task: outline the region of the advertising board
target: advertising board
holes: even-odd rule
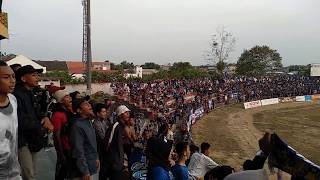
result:
[[[262,106],[261,105],[261,101],[260,100],[258,101],[253,101],[244,103],[244,108],[247,109],[258,107]]]
[[[261,100],[261,105],[263,106],[267,105],[278,104],[279,102],[279,98],[273,98],[271,99],[267,99]]]

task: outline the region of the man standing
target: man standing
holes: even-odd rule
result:
[[[105,160],[106,150],[104,141],[107,130],[109,128],[110,124],[109,118],[108,120],[107,117],[107,110],[104,104],[100,103],[97,103],[94,108],[94,112],[96,116],[96,119],[95,119],[93,124],[95,129],[97,140],[98,153],[99,155],[101,165],[99,175],[99,180],[104,180],[106,176],[106,170],[105,166],[106,166]]]
[[[124,167],[124,153],[123,140],[125,124],[130,121],[130,111],[126,106],[122,105],[117,108],[116,112],[119,118],[118,122],[114,123],[111,131],[107,133],[106,144],[107,142],[107,153],[106,157],[107,171],[108,176],[110,180],[117,180],[121,179],[122,173],[122,171]]]
[[[66,90],[59,90],[54,93],[54,97],[58,103],[56,108],[53,110],[53,114],[51,120],[54,127],[53,135],[55,148],[56,149],[57,157],[56,169],[55,178],[57,180],[63,180],[69,176],[70,170],[70,166],[72,162],[71,150],[71,146],[69,138],[70,136],[70,129],[73,122],[74,122],[75,116],[72,109],[72,100],[69,94]]]
[[[76,162],[76,168],[74,172],[71,176],[75,180],[81,179],[84,180],[92,180],[92,175],[96,174],[100,167],[100,162],[98,156],[96,139],[96,135],[91,120],[91,118],[94,114],[91,106],[89,102],[84,99],[79,99],[74,102],[74,109],[77,113],[79,117],[76,120],[72,126],[71,131],[72,156]]]
[[[204,142],[204,143],[201,144],[201,153],[195,152],[192,156],[189,163],[188,168],[191,175],[195,177],[200,178],[204,177],[207,172],[216,167],[219,166],[219,165],[212,160],[209,156],[210,153],[209,152],[210,144]]]
[[[17,99],[18,107],[18,125],[19,123],[18,136],[19,136],[18,143],[19,147],[18,152],[22,173],[23,178],[27,180],[33,180],[36,178],[37,170],[37,157],[38,153],[44,146],[47,142],[45,136],[48,131],[53,131],[53,126],[48,118],[42,113],[40,111],[41,108],[39,103],[38,103],[32,90],[37,87],[38,87],[39,73],[42,73],[43,69],[34,69],[31,65],[27,65],[20,68],[16,73],[17,84],[14,93]]]
[[[11,93],[13,92],[15,84],[15,78],[13,70],[4,62],[0,60],[0,179],[4,179],[21,180],[20,172],[20,168],[18,160],[18,152],[17,154],[18,146],[18,127],[17,106],[17,102],[15,97]]]

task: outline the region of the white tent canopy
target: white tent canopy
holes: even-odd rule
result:
[[[22,66],[29,65],[33,66],[36,69],[43,69],[43,73],[46,73],[46,67],[44,67],[40,65],[32,60],[22,55],[19,55],[14,58],[8,61],[7,62],[8,65],[17,64],[21,64]]]

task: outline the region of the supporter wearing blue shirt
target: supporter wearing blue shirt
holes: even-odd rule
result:
[[[190,152],[188,144],[184,142],[180,142],[179,144],[178,142],[175,148],[175,152],[176,151],[178,157],[178,161],[176,162],[175,166],[172,167],[172,173],[174,177],[175,180],[188,180],[189,178],[189,174],[188,169],[185,164],[186,160],[189,158],[190,154]]]
[[[175,179],[176,180],[188,180],[189,178],[189,174],[188,169],[186,165],[174,164],[176,165],[172,167],[172,173]]]

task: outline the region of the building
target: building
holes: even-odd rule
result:
[[[23,66],[27,65],[31,65],[36,69],[43,69],[43,73],[47,73],[46,72],[47,67],[45,66],[43,66],[28,58],[22,55],[20,55],[16,56],[16,57],[12,59],[7,61],[8,66],[9,65],[16,64],[21,64]]]
[[[71,74],[73,77],[78,78],[83,78],[86,71],[85,64],[83,62],[75,61],[68,61],[66,62],[69,74]]]
[[[68,71],[71,74],[76,78],[83,78],[85,73],[86,73],[86,67],[84,63],[80,61],[67,61],[66,63]],[[106,62],[92,62],[92,71],[104,73],[108,73],[111,71],[110,64],[112,64],[108,61],[104,61]]]
[[[106,61],[102,62],[94,62],[92,63],[93,65],[92,69],[96,71],[107,71],[111,70],[111,63],[109,61]]]
[[[9,38],[8,25],[8,17],[7,13],[3,12],[0,12],[0,40],[4,39],[8,39]],[[1,5],[0,3],[0,7],[1,9]],[[2,1],[1,2],[2,4]]]
[[[320,64],[311,64],[310,75],[311,76],[320,76]]]
[[[125,73],[124,76],[126,79],[131,78],[142,78],[143,76],[143,68],[139,66],[136,66],[133,73]]]
[[[143,69],[142,72],[143,77],[145,75],[150,75],[160,72],[158,70],[154,69]]]
[[[56,61],[58,60],[52,61],[44,61],[36,60],[35,62],[41,65],[42,66],[47,68],[47,72],[58,71],[68,71],[68,67],[66,61]]]

